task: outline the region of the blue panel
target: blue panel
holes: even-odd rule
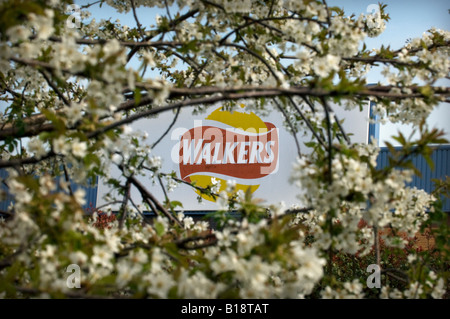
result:
[[[435,187],[434,183],[431,179],[441,179],[443,180],[450,175],[450,145],[443,145],[436,148],[431,157],[434,163],[434,168],[431,169],[423,156],[417,156],[412,159],[414,166],[420,171],[422,176],[414,176],[412,182],[407,185],[411,187],[417,187],[418,189],[422,189],[429,193],[433,191]],[[377,159],[377,168],[380,169],[389,165],[389,152],[388,148],[384,147],[380,149],[380,153]],[[446,200],[444,203],[444,211],[450,212],[450,200]],[[444,196],[442,199],[445,200]]]
[[[71,183],[72,190],[75,191],[80,188],[84,190],[86,194],[85,197],[86,203],[82,206],[84,210],[87,210],[91,208],[95,208],[96,207],[97,195],[98,186],[98,182],[96,180],[96,183],[92,186],[81,186],[74,183]]]
[[[0,169],[0,183],[1,183],[0,187],[1,191],[3,191],[7,194],[5,199],[0,201],[0,211],[6,211],[9,209],[8,208],[13,201],[13,196],[8,193],[8,188],[3,182],[8,176],[8,174],[6,170],[4,169]]]
[[[379,135],[380,125],[377,121],[376,123],[369,123],[369,135],[368,139],[369,143],[372,142],[373,137],[374,138],[379,142]],[[374,116],[373,108],[376,104],[374,103],[376,102],[370,101],[370,119],[377,120],[378,120],[379,116],[375,115]]]
[[[86,193],[86,198],[85,196],[86,203],[81,207],[86,210],[92,207],[96,207],[98,185],[96,180],[96,183],[92,186],[88,186],[88,187],[75,184],[75,183],[71,182],[71,187],[73,191],[75,191],[80,188],[84,189]],[[2,181],[8,177],[8,172],[4,169],[0,169],[0,181],[1,181],[0,189],[7,193],[6,199],[0,201],[0,211],[7,211],[11,203],[13,203],[13,196],[8,193],[8,189],[6,185]],[[57,177],[56,180],[57,182],[60,177]]]

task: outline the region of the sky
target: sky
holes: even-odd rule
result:
[[[391,19],[387,24],[386,30],[378,37],[374,38],[368,38],[364,41],[369,49],[388,45],[393,49],[398,49],[405,45],[407,40],[417,37],[421,37],[424,32],[433,27],[445,30],[450,30],[450,1],[446,0],[392,0],[381,2],[388,5],[386,11]],[[338,6],[344,9],[347,16],[353,13],[358,16],[362,13],[367,13],[372,12],[372,8],[377,6],[378,2],[373,0],[327,0],[328,6]],[[431,114],[427,122],[430,128],[435,127],[446,131],[446,138],[450,141],[450,105],[447,103],[442,103]],[[402,125],[389,123],[380,126],[380,131],[379,142],[380,146],[384,146],[386,141],[388,141],[395,145],[399,144],[390,137],[400,131],[406,135],[416,131],[414,127],[410,125]],[[118,17],[122,23],[134,27],[135,23],[134,19],[131,13],[118,15],[115,10],[105,5],[101,9],[97,8],[91,9],[92,15],[96,20],[113,18],[114,21]],[[155,14],[165,12],[161,10],[138,8],[137,14],[142,24],[152,24]],[[372,83],[383,82],[383,77],[379,74],[380,69],[374,69],[367,75],[367,82]],[[438,83],[440,85],[450,86],[450,80],[445,80]],[[76,3],[82,3],[86,1],[76,1]],[[172,15],[176,12],[172,10]]]

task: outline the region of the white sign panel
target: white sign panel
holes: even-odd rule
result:
[[[286,129],[283,124],[283,115],[275,108],[266,119],[251,112],[241,109],[230,112],[223,110],[219,104],[208,108],[206,112],[193,117],[191,108],[182,109],[175,123],[169,132],[152,150],[152,154],[162,156],[162,173],[175,172],[178,178],[204,188],[212,183],[220,183],[220,190],[225,190],[229,180],[235,181],[237,190],[245,191],[249,188],[254,197],[263,200],[263,204],[278,204],[283,201],[287,206],[300,204],[296,196],[302,191],[289,182],[293,164],[297,157],[297,150],[293,136]],[[347,133],[351,133],[351,140],[355,142],[366,143],[368,138],[368,125],[369,109],[368,104],[363,111],[346,111],[334,104],[333,109],[339,119],[345,119],[343,126]],[[211,197],[203,195],[200,203],[198,200],[199,192],[188,185],[181,184],[168,194],[169,200],[182,202],[184,211],[197,211],[216,210],[218,206]],[[148,142],[150,146],[163,135],[175,118],[172,112],[161,113],[157,118],[139,120],[132,125],[133,130],[148,132]],[[157,198],[164,199],[164,193],[159,183],[154,183],[151,177],[140,177],[139,181]],[[97,206],[105,204],[104,195],[111,192],[108,186],[99,180]],[[141,203],[142,199],[137,190],[133,190],[131,196],[136,203]],[[111,176],[120,176],[118,168],[111,168]],[[308,142],[310,138],[305,139],[301,132],[297,138],[302,142]],[[307,148],[303,146],[301,151],[306,154]],[[115,205],[112,209],[117,210],[119,206]]]

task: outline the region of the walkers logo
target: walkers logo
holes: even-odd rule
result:
[[[253,113],[247,113],[242,110],[237,110],[230,112],[219,108],[214,111],[203,121],[194,121],[194,127],[190,129],[179,132],[180,138],[172,153],[172,158],[176,157],[177,151],[180,175],[183,180],[201,187],[206,187],[212,184],[212,177],[221,182],[219,192],[226,189],[226,181],[230,179],[236,180],[236,190],[242,190],[246,192],[249,188],[252,193],[259,188],[261,179],[276,172],[278,167],[279,149],[278,129],[271,123],[263,121]],[[213,201],[211,196],[200,194],[203,198]]]

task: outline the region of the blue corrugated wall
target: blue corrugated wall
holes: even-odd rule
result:
[[[75,191],[80,188],[84,189],[86,193],[86,202],[83,206],[83,210],[87,210],[91,207],[96,207],[97,195],[97,182],[94,186],[90,187],[81,186],[71,182],[71,187],[73,191]],[[1,190],[5,191],[7,195],[5,200],[0,201],[0,211],[7,211],[9,206],[13,201],[13,197],[8,192],[7,186],[3,183],[1,183],[0,188]],[[4,169],[0,169],[0,181],[5,180],[8,176],[8,172]]]
[[[423,156],[417,156],[411,159],[416,168],[420,171],[422,175],[421,177],[414,175],[413,180],[407,185],[412,187],[414,186],[420,189],[422,189],[429,193],[433,191],[435,187],[432,179],[444,179],[448,176],[450,176],[450,145],[443,145],[434,150],[431,157],[434,163],[434,169],[432,170],[427,163]],[[387,166],[389,163],[389,150],[386,148],[382,148],[377,159],[377,168],[380,169]],[[444,210],[450,213],[450,200],[446,200],[444,204]]]
[[[373,107],[374,109],[375,105],[375,102],[371,101],[370,104],[370,118],[377,121],[378,122],[371,123],[369,123],[369,130],[368,135],[369,137],[367,142],[370,143],[371,143],[373,139],[377,139],[375,140],[379,141],[380,128],[380,124],[378,121],[379,117],[380,116],[374,115]]]
[[[6,170],[4,169],[0,169],[0,189],[7,194],[5,199],[0,201],[0,210],[2,211],[6,211],[9,209],[8,208],[13,201],[13,196],[12,196],[8,193],[8,189],[6,185],[2,182],[8,177],[8,174]]]

